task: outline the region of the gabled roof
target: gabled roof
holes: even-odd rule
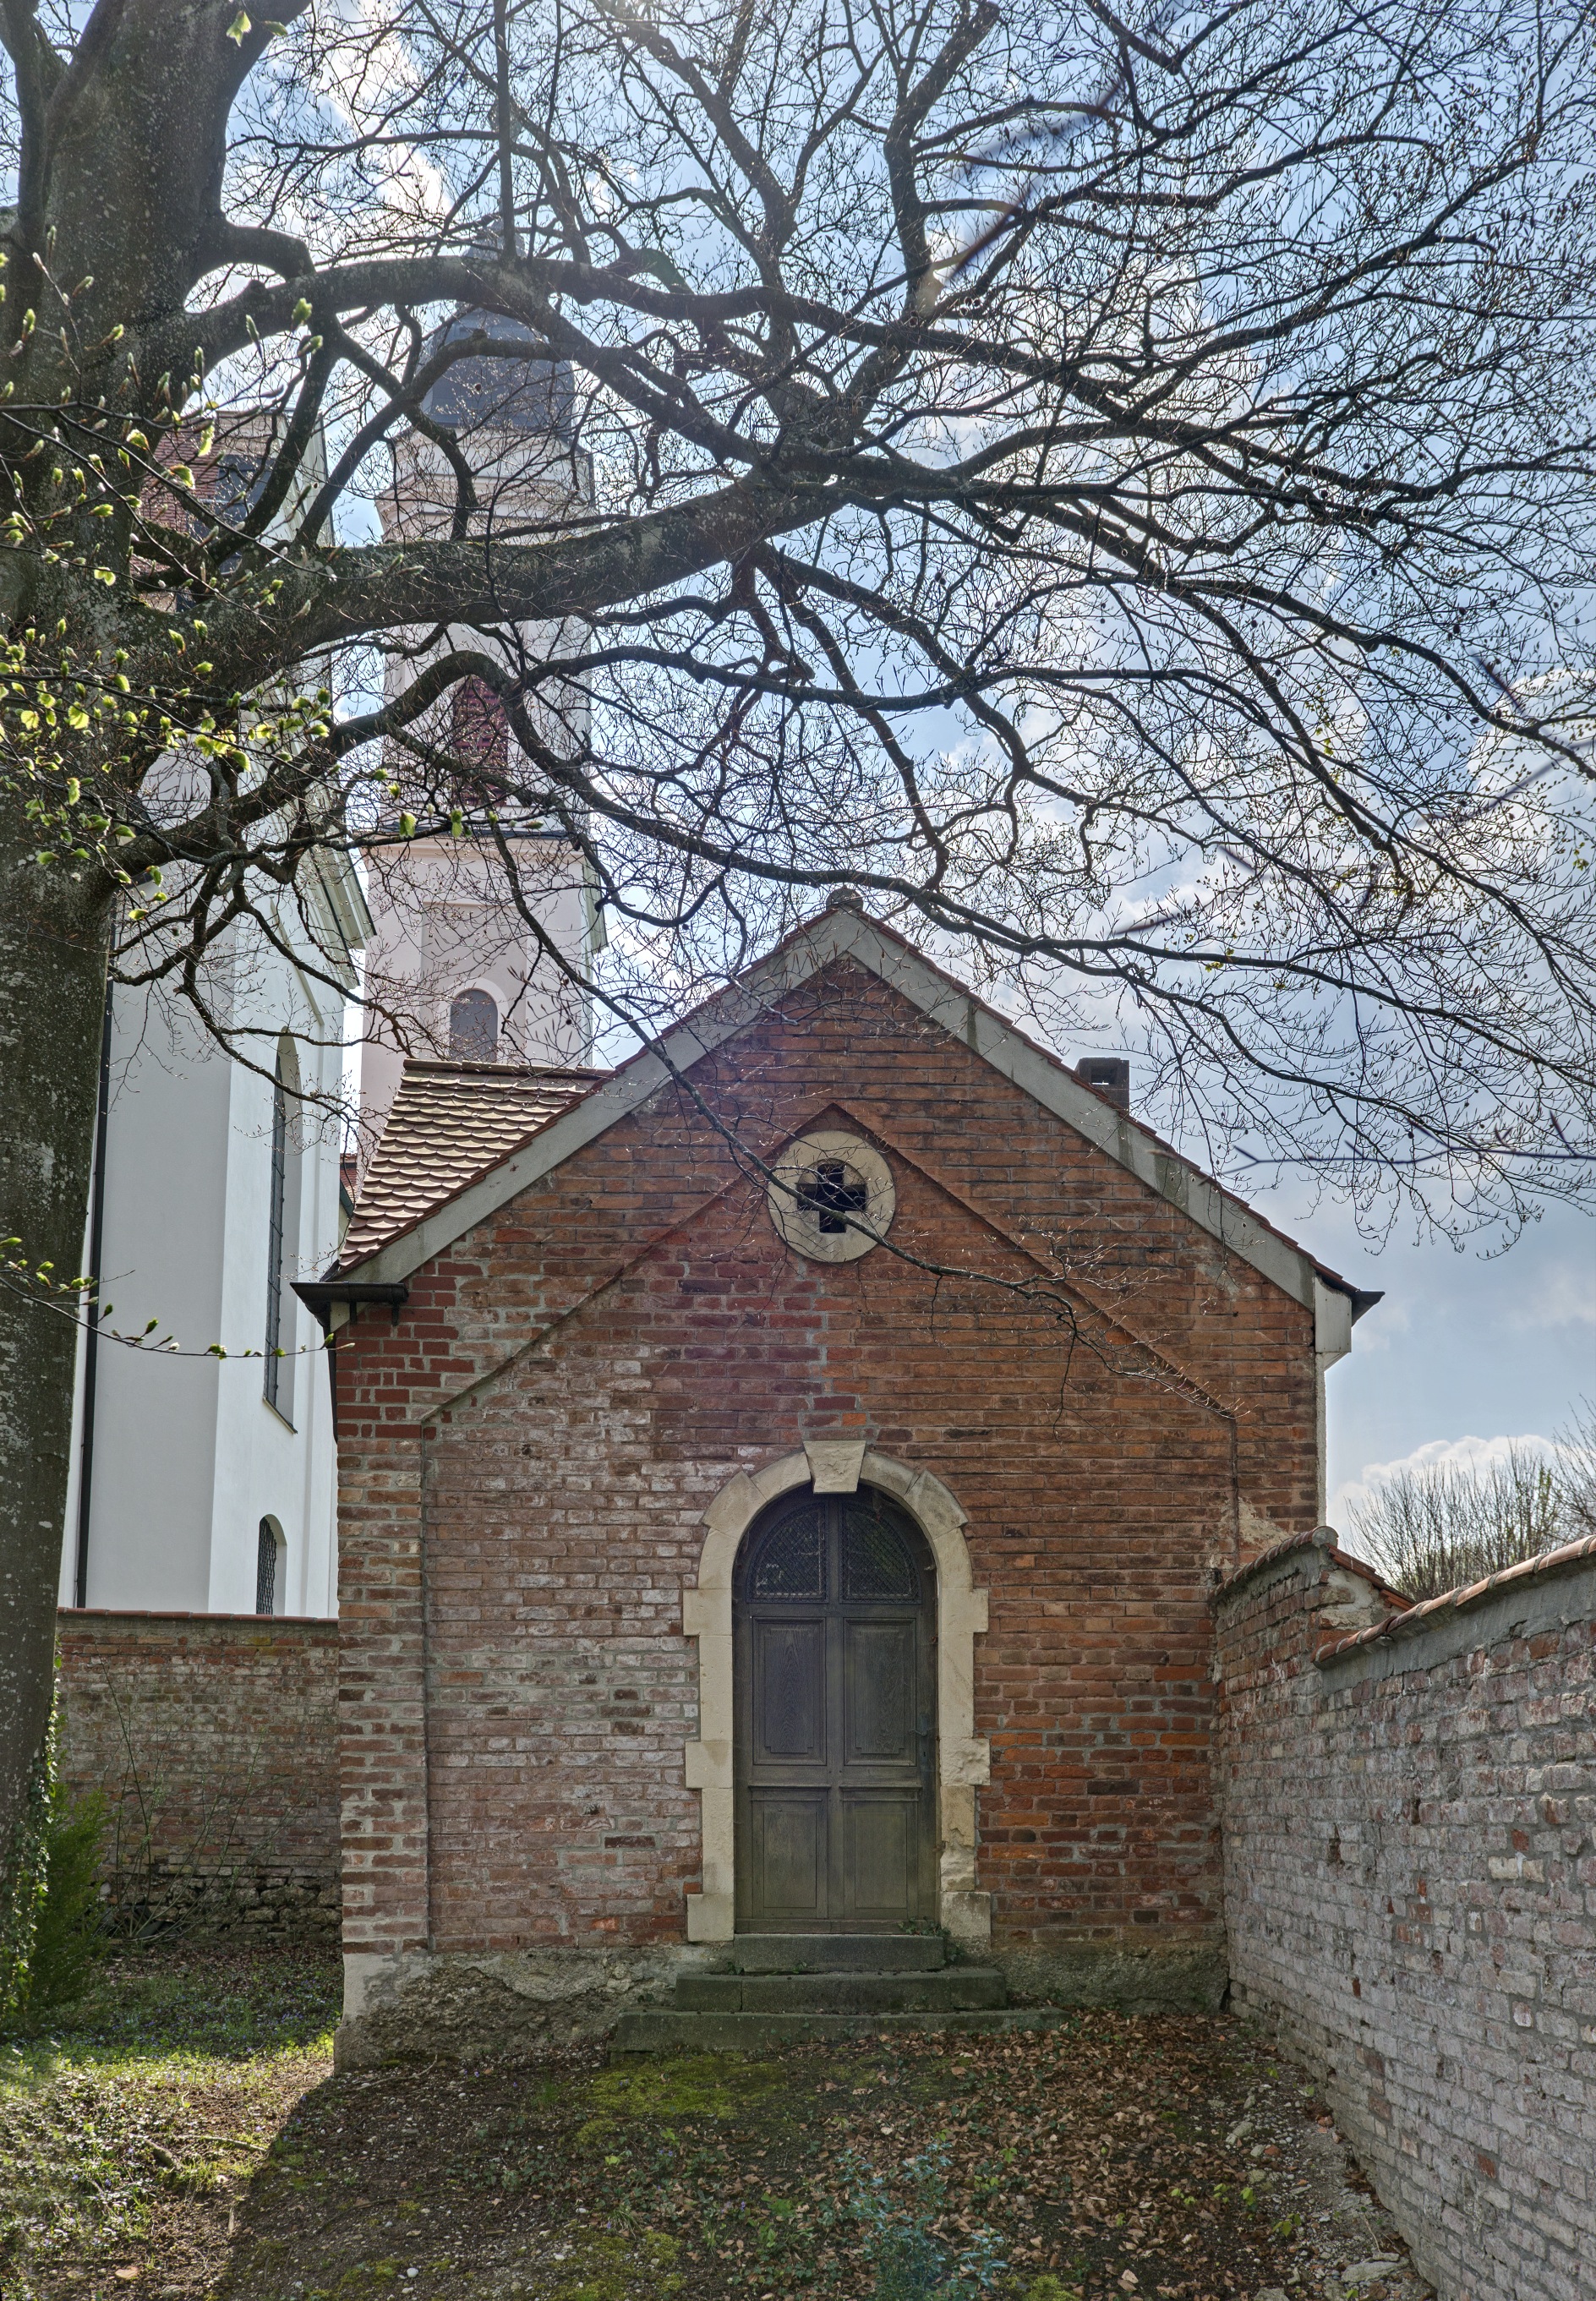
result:
[[[439,1061],[408,1061],[380,1139],[363,1179],[340,1252],[339,1268],[346,1272],[397,1243],[495,1168],[608,1075],[590,1069],[555,1069]]]
[[[1144,1125],[1080,1081],[1065,1066],[848,898],[836,899],[663,1037],[661,1052],[645,1049],[612,1074],[482,1072],[489,1079],[570,1083],[562,1100],[512,1148],[494,1150],[484,1134],[480,1162],[467,1174],[468,1151],[454,1151],[455,1119],[446,1111],[453,1089],[412,1103],[391,1166],[393,1219],[365,1216],[366,1199],[384,1159],[375,1159],[338,1267],[338,1275],[362,1284],[396,1284],[645,1102],[670,1080],[752,1025],[796,989],[838,960],[848,958],[889,984],[919,1010],[1316,1315],[1316,1347],[1325,1363],[1350,1348],[1350,1323],[1377,1299],[1323,1266]],[[458,1080],[465,1066],[417,1064],[406,1067],[410,1079]],[[454,1179],[444,1181],[424,1125],[435,1112]]]

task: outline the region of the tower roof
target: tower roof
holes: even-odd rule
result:
[[[480,331],[505,350],[461,359],[431,386],[422,403],[426,413],[439,422],[469,432],[487,426],[550,434],[568,443],[575,436],[575,373],[570,362],[553,359],[534,348],[537,339],[522,322],[480,307],[459,310],[428,339],[427,356]]]

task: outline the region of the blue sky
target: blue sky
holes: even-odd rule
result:
[[[1287,1189],[1253,1199],[1260,1211],[1356,1284],[1385,1289],[1385,1299],[1356,1326],[1353,1353],[1328,1376],[1330,1522],[1344,1527],[1349,1488],[1365,1472],[1464,1441],[1554,1435],[1581,1396],[1596,1396],[1596,1215],[1557,1205],[1504,1252],[1394,1234],[1381,1248],[1360,1239],[1349,1211],[1325,1204],[1308,1216]]]

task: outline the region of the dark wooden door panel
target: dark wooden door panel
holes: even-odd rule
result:
[[[916,1762],[915,1728],[917,1714],[919,1624],[917,1619],[844,1619],[840,1625],[844,1728],[842,1759],[846,1770],[885,1764],[913,1769]]]
[[[833,1887],[840,1902],[840,1916],[862,1925],[898,1922],[918,1913],[921,1839],[921,1798],[913,1791],[898,1795],[843,1790],[840,1801],[840,1857],[833,1873]]]
[[[830,1895],[829,1799],[823,1789],[803,1794],[785,1791],[752,1793],[749,1851],[752,1856],[751,1904],[771,1920],[805,1926],[826,1918]]]
[[[756,1616],[752,1623],[753,1702],[753,1745],[751,1754],[756,1774],[769,1761],[798,1761],[824,1766],[827,1756],[824,1645],[828,1628],[824,1619],[787,1620]]]
[[[735,1586],[737,1924],[743,1930],[885,1929],[935,1915],[933,1587],[932,1562],[922,1535],[896,1507],[867,1490],[850,1497],[796,1496],[775,1507],[750,1531]]]

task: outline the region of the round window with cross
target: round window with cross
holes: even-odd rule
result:
[[[794,1140],[776,1164],[767,1196],[773,1225],[789,1246],[811,1259],[838,1263],[853,1260],[869,1251],[887,1232],[895,1210],[895,1188],[888,1162],[865,1141],[843,1133],[818,1132]]]

